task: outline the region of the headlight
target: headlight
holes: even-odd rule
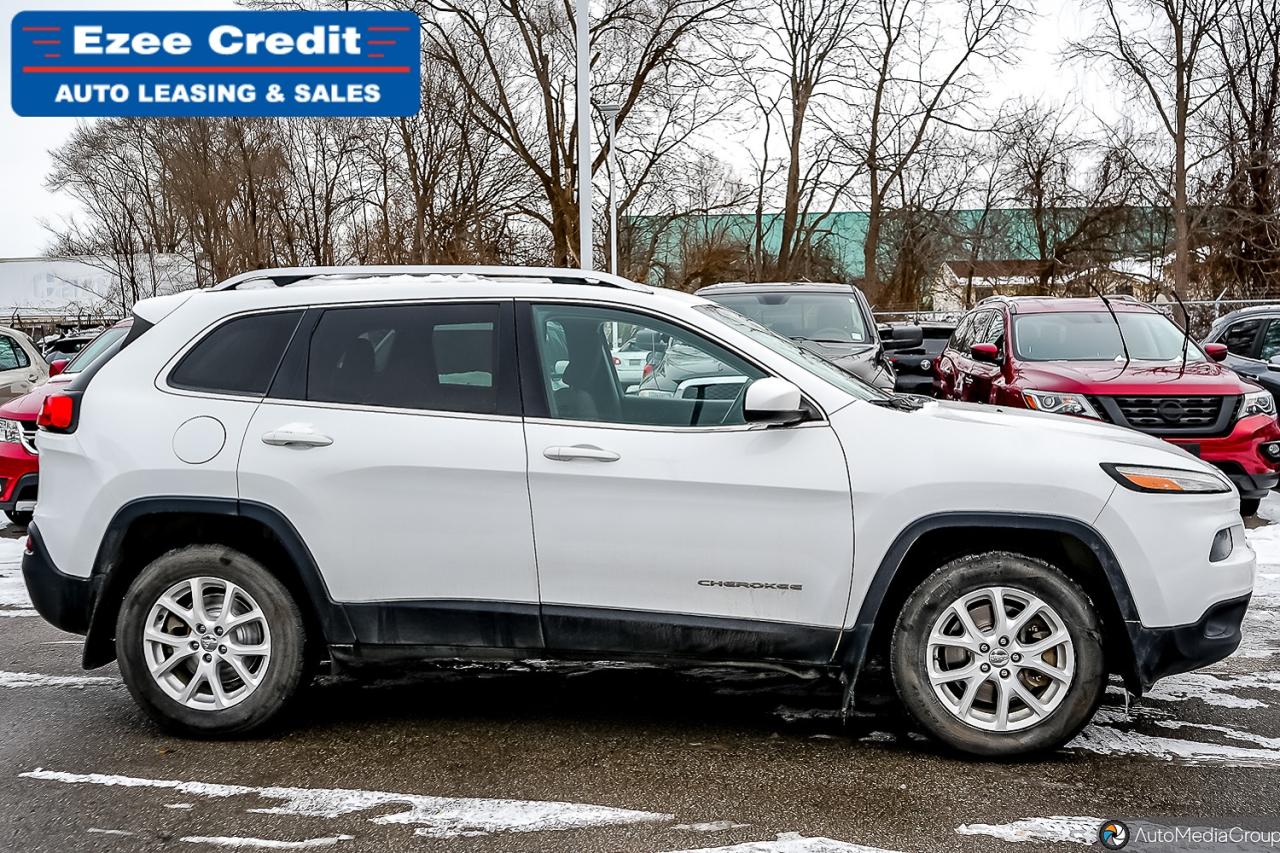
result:
[[[1223,478],[1208,472],[1149,466],[1104,463],[1100,466],[1114,479],[1122,485],[1135,491],[1146,492],[1217,493],[1228,492],[1231,487]]]
[[[1028,407],[1034,410],[1051,413],[1096,418],[1101,418],[1085,396],[1078,394],[1063,393],[1031,390],[1024,390],[1023,395]]]
[[[1276,416],[1276,404],[1271,392],[1264,390],[1245,393],[1241,417],[1262,414]]]

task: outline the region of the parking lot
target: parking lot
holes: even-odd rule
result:
[[[672,674],[636,666],[462,665],[365,684],[324,677],[298,700],[280,732],[247,740],[204,743],[165,736],[144,719],[111,666],[88,674],[79,669],[79,640],[52,629],[30,611],[19,571],[22,531],[4,528],[0,549],[0,806],[6,814],[0,848],[25,851],[333,848],[346,851],[802,851],[1047,850],[1094,842],[1103,818],[1211,826],[1268,827],[1280,783],[1280,523],[1280,500],[1271,497],[1250,535],[1261,562],[1244,644],[1235,656],[1207,670],[1168,679],[1141,706],[1128,710],[1115,687],[1093,724],[1065,750],[1038,762],[985,763],[956,759],[901,725],[895,706],[845,722],[836,715],[837,685],[772,673],[704,670]]]

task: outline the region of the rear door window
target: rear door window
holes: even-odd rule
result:
[[[482,414],[518,414],[514,356],[500,304],[450,304],[376,306],[325,310],[310,340],[306,378],[306,399],[317,402]]]
[[[1242,357],[1253,358],[1256,350],[1256,346],[1263,322],[1261,319],[1250,319],[1237,322],[1227,329],[1220,340],[1232,354]]]
[[[1280,354],[1280,319],[1271,319],[1263,335],[1257,357],[1265,362]]]
[[[30,362],[24,350],[13,338],[7,335],[0,335],[0,371],[18,369],[30,366]]]
[[[186,354],[169,376],[169,383],[172,387],[195,391],[260,397],[265,394],[287,345],[302,315],[302,310],[251,315],[233,319],[219,326],[209,333]]]

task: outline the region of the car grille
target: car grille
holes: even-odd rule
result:
[[[20,432],[19,436],[21,445],[32,455],[38,455],[38,451],[36,445],[37,423],[33,420],[19,421]]]
[[[1211,395],[1207,396],[1107,396],[1094,398],[1095,406],[1104,417],[1114,423],[1157,435],[1193,435],[1210,436],[1224,433],[1229,429],[1240,398],[1236,396]]]

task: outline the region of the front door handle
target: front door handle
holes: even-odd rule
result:
[[[554,446],[546,448],[543,454],[547,459],[555,461],[565,461],[584,460],[602,462],[612,462],[620,460],[620,454],[591,445],[575,445],[573,446]]]
[[[320,447],[332,445],[333,439],[312,429],[299,427],[290,425],[265,433],[261,439],[264,444],[275,446],[289,446]]]

